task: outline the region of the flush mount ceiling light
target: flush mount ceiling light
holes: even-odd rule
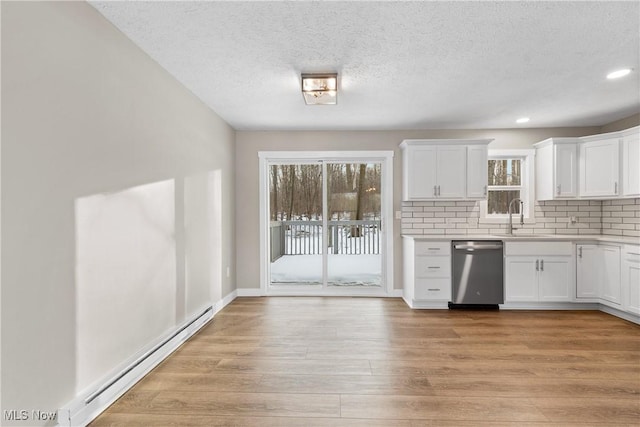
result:
[[[607,75],[607,79],[616,79],[627,75],[633,70],[626,68],[628,69],[622,69],[612,72]]]
[[[321,74],[301,74],[302,84],[302,92],[306,105],[333,105],[337,104],[337,73],[325,73]]]
[[[527,117],[523,117],[518,119],[517,118],[516,123],[521,124],[529,122],[530,119]]]

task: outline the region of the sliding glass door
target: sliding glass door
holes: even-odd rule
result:
[[[327,163],[327,218],[327,285],[332,286],[381,286],[382,263],[380,250],[381,244],[380,173],[381,163]]]
[[[386,293],[384,271],[386,240],[383,231],[383,204],[387,195],[383,189],[384,161],[376,159],[279,159],[265,160],[264,179],[268,197],[262,198],[267,205],[263,212],[269,219],[262,224],[268,224],[266,261],[267,293],[277,292],[298,294],[375,293]]]
[[[269,165],[269,205],[270,227],[269,233],[271,273],[270,281],[271,285],[319,286],[323,284],[323,256],[325,252],[323,236],[323,164],[286,163]]]

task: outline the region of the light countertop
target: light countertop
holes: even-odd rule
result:
[[[627,237],[611,235],[601,235],[599,234],[585,235],[537,234],[514,235],[500,234],[489,235],[485,234],[481,234],[477,235],[473,234],[434,234],[430,235],[402,235],[403,238],[426,241],[447,240],[488,240],[517,241],[560,241],[583,242],[589,241],[622,244],[631,244],[640,245],[640,238],[636,237]]]

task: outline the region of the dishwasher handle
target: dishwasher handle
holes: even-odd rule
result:
[[[481,250],[491,250],[502,249],[504,245],[500,244],[483,244],[477,245],[459,244],[455,244],[453,249],[460,250],[466,250],[470,251]]]

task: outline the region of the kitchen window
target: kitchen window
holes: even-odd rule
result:
[[[489,150],[487,168],[488,168],[487,201],[480,201],[480,221],[488,223],[503,223],[508,220],[508,207],[512,200],[519,198],[524,202],[523,210],[525,222],[534,222],[534,203],[533,172],[534,150]],[[520,214],[520,203],[515,202],[512,206],[512,212],[515,216]]]

